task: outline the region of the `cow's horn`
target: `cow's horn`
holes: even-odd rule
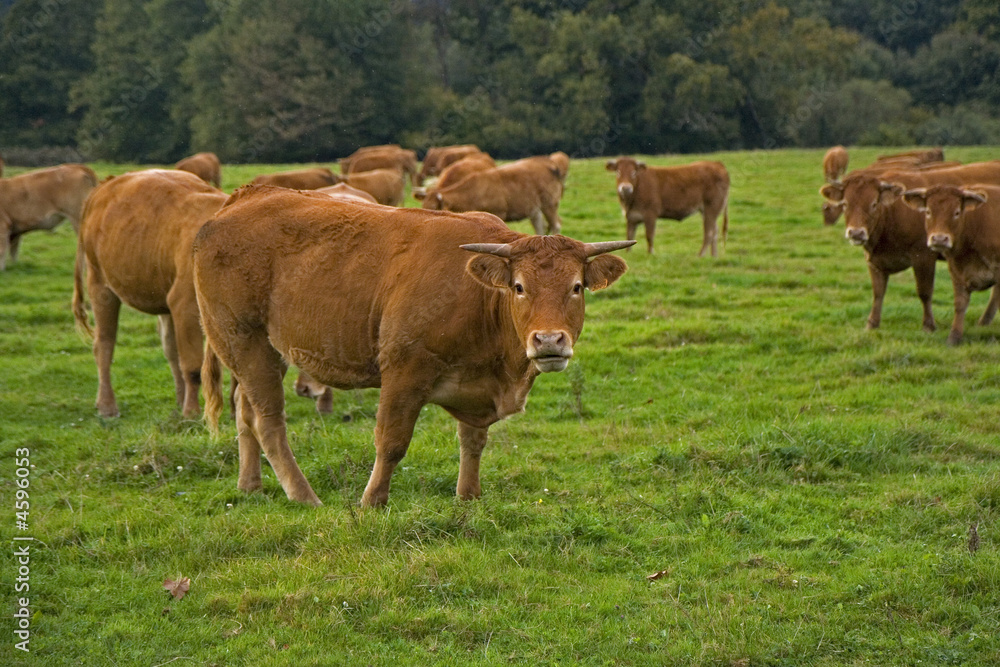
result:
[[[635,244],[636,240],[598,242],[585,244],[586,257],[591,257],[613,251],[629,247]]]
[[[509,244],[476,243],[478,244],[466,244],[459,246],[463,249],[472,252],[486,254],[490,254],[505,258],[509,258],[511,254],[511,249]]]

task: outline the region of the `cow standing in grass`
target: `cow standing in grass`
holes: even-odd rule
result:
[[[725,166],[720,162],[702,161],[680,166],[666,167],[649,167],[644,163],[628,157],[606,162],[606,169],[616,173],[616,189],[621,207],[626,220],[627,239],[635,239],[637,225],[644,224],[648,252],[653,253],[656,222],[658,218],[682,220],[696,211],[701,211],[703,219],[703,240],[699,256],[710,250],[713,257],[717,256],[718,216],[723,215],[722,235],[724,240],[728,229],[728,202],[730,179]]]
[[[101,184],[88,201],[80,227],[74,279],[73,311],[78,327],[94,336],[94,352],[99,379],[96,407],[103,417],[116,417],[120,414],[111,383],[110,372],[116,337],[121,303],[157,317],[164,352],[174,377],[177,401],[187,418],[199,412],[198,391],[203,353],[203,342],[193,281],[192,244],[198,229],[224,204],[228,196],[189,172],[173,170],[146,170],[115,177]],[[95,330],[91,332],[85,307],[84,289],[93,307]]]
[[[838,182],[841,176],[846,172],[849,160],[849,156],[845,147],[838,145],[829,149],[824,156],[822,166],[825,181],[829,183]]]
[[[539,373],[565,370],[584,323],[584,291],[606,288],[626,271],[625,262],[607,252],[630,245],[628,241],[588,244],[560,236],[531,236],[512,231],[497,218],[485,213],[456,214],[335,201],[320,194],[251,187],[238,190],[217,216],[200,230],[194,248],[195,280],[204,329],[209,343],[204,370],[207,421],[214,427],[222,408],[219,358],[238,380],[237,423],[240,454],[239,488],[250,492],[261,488],[260,452],[262,448],[288,498],[315,506],[321,503],[296,463],[287,441],[282,380],[288,363],[296,365],[320,382],[340,389],[381,387],[375,430],[376,461],[361,503],[383,506],[388,500],[390,477],[407,450],[417,418],[425,404],[439,404],[458,421],[460,459],[457,495],[466,499],[480,496],[479,463],[490,424],[523,410],[528,392]]]
[[[968,186],[940,185],[906,191],[903,196],[905,203],[925,216],[926,242],[930,250],[942,254],[947,261],[954,288],[954,317],[948,339],[948,344],[955,345],[961,342],[964,331],[964,322],[971,292],[993,288],[994,295],[979,322],[987,325],[997,311],[996,287],[1000,282],[1000,186],[977,184]]]
[[[74,229],[78,231],[85,202],[99,181],[93,170],[83,164],[65,164],[8,178],[0,178],[0,271],[5,270],[8,254],[12,263],[16,260],[22,234],[38,230],[51,230],[68,218]]]

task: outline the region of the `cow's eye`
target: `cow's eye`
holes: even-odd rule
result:
[[[573,288],[573,294],[580,294],[582,291],[583,287],[581,283],[576,283]]]
[[[524,294],[524,288],[522,284],[520,283],[515,283],[514,289],[517,294]]]

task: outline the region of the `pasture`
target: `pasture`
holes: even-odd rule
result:
[[[581,664],[594,665],[992,665],[1000,663],[1000,419],[1000,324],[976,326],[988,293],[974,293],[964,344],[954,349],[944,345],[953,309],[947,266],[939,262],[934,303],[938,332],[924,333],[911,271],[891,277],[880,331],[863,329],[872,294],[862,252],[820,222],[821,149],[646,158],[652,164],[679,164],[705,156],[725,162],[732,178],[728,240],[718,259],[700,258],[701,220],[659,221],[655,256],[646,255],[644,239],[626,254],[630,272],[608,290],[588,295],[587,324],[568,370],[537,379],[526,412],[493,426],[482,463],[483,499],[465,503],[453,497],[459,459],[454,420],[435,406],[425,408],[384,510],[357,509],[371,466],[377,390],[335,393],[334,415],[322,417],[286,383],[289,440],[301,467],[325,505],[315,510],[288,501],[265,465],[265,493],[246,495],[236,490],[237,452],[232,419],[224,419],[222,439],[213,441],[201,422],[181,419],[152,317],[123,308],[112,374],[123,417],[105,421],[93,409],[98,378],[89,343],[74,331],[70,304],[75,238],[69,226],[24,236],[19,260],[0,275],[0,487],[3,542],[30,535],[30,593],[14,593],[18,569],[11,551],[0,563],[8,628],[19,596],[30,597],[30,654],[17,650],[8,631],[0,649],[4,665],[406,665]],[[597,158],[572,161],[562,204],[563,233],[589,242],[625,238],[612,175]],[[15,530],[15,450],[30,449],[28,530]],[[288,165],[222,167],[225,190]],[[969,162],[997,156],[991,148],[948,148],[945,157]],[[162,582],[190,577],[188,595],[173,600]],[[888,149],[853,149],[851,167],[863,166]],[[102,178],[129,165],[91,164]],[[978,551],[968,549],[971,525],[978,525]]]

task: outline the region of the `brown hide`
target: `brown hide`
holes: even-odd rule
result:
[[[432,190],[440,190],[455,184],[465,179],[471,174],[491,169],[496,167],[495,161],[488,155],[484,153],[476,153],[448,165],[441,173],[440,177],[434,182]],[[413,193],[414,197],[419,200],[423,200],[428,192],[420,188],[414,188]]]
[[[317,189],[316,191],[338,199],[344,198],[349,199],[355,199],[363,202],[378,203],[374,196],[364,191],[349,185],[346,183],[342,182],[335,185]]]
[[[258,175],[250,183],[254,185],[268,185],[299,190],[313,190],[338,183],[341,179],[328,168],[322,167]]]
[[[416,154],[413,150],[394,148],[386,148],[367,151],[349,160],[346,165],[341,161],[341,173],[345,175],[380,169],[395,169],[408,175],[413,183],[417,176],[417,161]]]
[[[71,220],[74,230],[78,230],[85,202],[91,191],[97,186],[98,180],[92,169],[83,164],[65,164],[0,180],[0,270],[5,270],[8,253],[12,262],[16,260],[21,236],[28,232],[38,230],[51,230],[65,219]]]
[[[221,163],[218,157],[213,152],[201,152],[178,161],[175,165],[175,169],[186,171],[196,175],[207,183],[213,185],[217,188],[221,187]]]
[[[77,252],[73,301],[74,315],[80,328],[90,332],[84,302],[84,268],[86,272],[86,289],[95,315],[94,352],[99,374],[97,409],[106,418],[120,415],[110,380],[110,369],[116,337],[120,304],[124,303],[142,312],[159,316],[158,327],[166,356],[174,376],[177,399],[186,417],[197,414],[203,343],[193,282],[191,248],[197,230],[225,203],[227,196],[189,172],[169,170],[151,170],[127,173],[102,183],[89,199],[81,224]]]
[[[910,162],[915,165],[934,162],[940,162],[944,160],[943,148],[938,147],[931,149],[920,149],[892,154],[882,155],[877,157],[874,164],[889,162]]]
[[[421,165],[421,169],[413,183],[421,187],[426,179],[442,174],[446,168],[464,158],[483,153],[476,145],[468,144],[464,145],[457,145],[437,147],[428,148]]]
[[[239,189],[224,209],[199,232],[194,251],[195,278],[203,324],[209,343],[204,370],[207,420],[214,425],[222,406],[219,357],[238,380],[239,489],[260,490],[260,450],[264,451],[289,499],[320,504],[289,450],[284,420],[282,378],[287,363],[296,365],[319,383],[338,388],[381,387],[375,430],[376,461],[362,500],[366,506],[386,503],[392,471],[405,454],[418,416],[426,403],[439,404],[459,421],[460,447],[459,497],[472,498],[480,496],[478,464],[490,424],[521,410],[537,373],[565,369],[584,321],[584,288],[602,289],[626,271],[622,259],[603,253],[629,243],[587,244],[560,236],[538,237],[513,232],[494,216],[392,208],[335,201],[318,194],[253,187]]]
[[[405,195],[405,183],[402,171],[394,169],[378,169],[374,170],[350,173],[346,178],[347,184],[371,195],[378,203],[389,206],[401,206]]]
[[[703,219],[703,241],[698,255],[702,257],[709,248],[713,257],[717,256],[717,221],[719,214],[723,215],[722,235],[725,240],[728,227],[728,200],[730,180],[725,166],[721,162],[701,161],[679,166],[665,167],[650,167],[631,158],[625,157],[607,163],[607,169],[616,173],[616,188],[622,210],[626,220],[628,238],[634,240],[637,226],[641,223],[645,226],[648,253],[653,252],[656,223],[657,218],[682,220],[696,211],[701,211]]]
[[[925,330],[932,331],[936,328],[931,307],[934,279],[934,267],[939,255],[927,247],[923,216],[903,203],[900,197],[902,190],[940,184],[959,184],[967,182],[1000,183],[1000,160],[936,169],[888,170],[858,170],[847,175],[842,184],[828,184],[821,189],[821,194],[832,203],[844,202],[846,224],[845,237],[853,244],[864,248],[872,283],[873,301],[866,325],[871,330],[879,327],[888,277],[912,266],[923,311],[922,325]],[[993,298],[1000,298],[1000,293],[995,293]]]
[[[456,212],[481,211],[492,213],[508,223],[529,218],[537,234],[558,233],[561,227],[558,209],[563,190],[557,171],[548,158],[528,158],[494,168],[474,173],[463,180],[446,188],[430,190],[423,200],[423,209],[444,210]],[[543,218],[547,225],[547,230],[543,225]]]
[[[824,156],[823,161],[823,171],[824,177],[827,182],[836,182],[846,171],[849,160],[849,156],[847,151],[843,146],[839,145],[829,149]]]
[[[926,241],[931,250],[940,252],[947,261],[954,289],[954,316],[947,343],[954,345],[960,343],[964,334],[964,322],[971,292],[994,288],[994,295],[978,323],[985,325],[992,320],[997,311],[996,287],[1000,282],[1000,187],[994,184],[975,184],[971,185],[940,185],[908,191],[902,196],[906,204],[925,216]]]
[[[401,146],[397,144],[385,144],[381,145],[359,147],[355,152],[345,158],[342,158],[338,161],[341,167],[341,173],[348,173],[351,162],[356,158],[367,153],[391,151],[397,151],[402,150]]]

